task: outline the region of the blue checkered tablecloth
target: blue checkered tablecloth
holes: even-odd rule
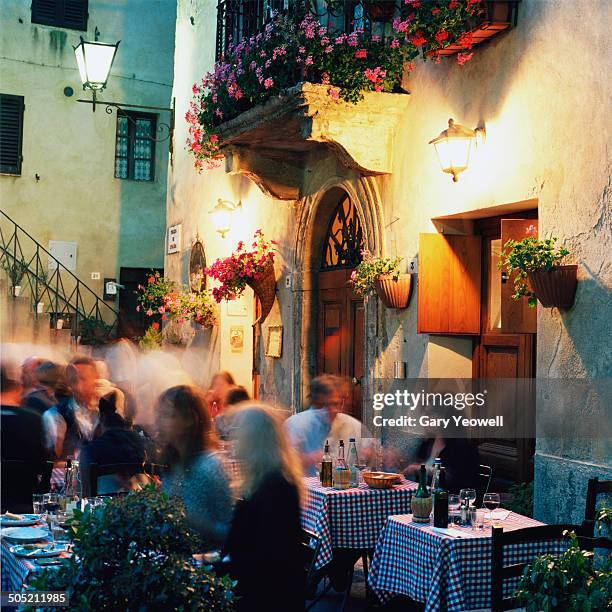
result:
[[[385,526],[378,541],[368,577],[369,586],[383,603],[398,595],[403,595],[424,603],[426,612],[443,610],[454,611],[472,610],[490,607],[491,538],[491,530],[489,526],[483,531],[461,528],[465,537],[452,538],[433,531],[431,526],[413,523],[411,515],[391,516]],[[516,545],[505,547],[504,564],[529,562],[538,555],[549,553],[558,554],[564,550],[565,544],[560,541]],[[541,525],[538,521],[511,512],[502,523],[505,531]],[[515,588],[518,580],[505,582],[505,595]]]
[[[10,550],[8,543],[3,540],[0,545],[1,568],[0,572],[1,578],[1,589],[3,592],[10,591],[20,591],[27,578],[34,567],[33,563],[23,558],[16,557]]]
[[[333,548],[374,549],[381,530],[390,515],[406,513],[410,511],[410,491],[417,489],[417,484],[406,480],[390,489],[382,490],[369,488],[365,483],[355,488],[343,490],[322,487],[317,477],[304,478],[306,495],[302,513],[302,525],[317,534],[321,539],[321,549],[314,566],[318,569],[329,563],[333,557]]]

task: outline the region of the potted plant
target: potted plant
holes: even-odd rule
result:
[[[569,548],[559,556],[545,555],[538,557],[525,568],[516,595],[528,612],[549,612],[555,610],[567,612],[602,611],[612,608],[612,557],[606,555],[599,566],[594,560],[593,552],[580,549],[576,535],[571,532]]]
[[[45,271],[41,269],[37,274],[37,281],[35,285],[34,305],[34,309],[37,314],[43,314],[45,305],[42,299],[46,290],[46,286],[48,281],[48,277]]]
[[[181,292],[172,292],[165,296],[164,301],[165,313],[170,318],[174,319],[180,324],[191,321],[205,328],[213,327],[217,321],[217,310],[216,305],[208,290],[204,290],[196,292],[189,291],[185,286]]]
[[[240,297],[247,285],[251,287],[261,303],[261,315],[257,322],[263,321],[269,313],[274,302],[276,286],[274,263],[276,240],[266,240],[260,228],[254,234],[250,249],[241,240],[235,251],[228,257],[217,259],[206,270],[206,274],[220,282],[220,286],[213,288],[212,294],[216,302],[224,300],[233,300]]]
[[[112,326],[107,324],[103,321],[93,316],[82,318],[79,324],[80,345],[100,346],[104,345],[109,339],[112,332]]]
[[[509,276],[515,273],[514,286],[515,292],[512,297],[515,301],[527,296],[529,307],[535,307],[537,299],[545,307],[557,307],[563,309],[570,309],[573,303],[577,282],[577,265],[561,265],[561,263],[570,252],[563,247],[555,248],[556,238],[540,240],[532,235],[528,235],[520,241],[508,240],[504,246],[498,265],[498,269],[506,269]]]
[[[383,258],[374,256],[368,250],[362,250],[362,260],[351,274],[350,282],[355,293],[363,297],[375,292],[386,307],[397,309],[402,309],[408,306],[411,290],[411,275],[401,273],[399,264],[403,258],[399,257],[391,258],[387,257]]]
[[[162,334],[160,330],[160,324],[157,322],[153,322],[145,332],[143,336],[138,339],[139,348],[144,352],[149,352],[161,348],[162,342]]]
[[[22,288],[21,282],[28,271],[28,265],[24,259],[19,260],[15,258],[11,263],[7,256],[3,263],[3,267],[7,274],[10,282],[11,294],[15,297],[20,297]]]
[[[161,315],[162,320],[167,319],[166,310],[166,299],[168,295],[176,291],[175,283],[169,279],[163,276],[157,271],[152,270],[149,274],[146,284],[142,285],[138,284],[138,304],[136,308],[137,312],[143,312],[146,316],[151,317]]]
[[[206,546],[188,524],[184,505],[181,500],[157,491],[151,486],[143,490],[116,497],[90,511],[75,510],[74,517],[70,522],[74,554],[58,567],[48,568],[34,574],[30,585],[37,591],[66,591],[70,601],[69,610],[120,610],[128,612],[162,610],[228,612],[234,608],[233,581],[228,577],[219,577],[207,566],[196,567],[192,555],[206,550]],[[37,604],[36,610],[55,610]]]

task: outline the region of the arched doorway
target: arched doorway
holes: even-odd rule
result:
[[[330,216],[321,246],[322,250],[320,269],[316,274],[317,298],[317,375],[325,373],[339,375],[350,382],[350,405],[344,408],[358,418],[361,414],[362,392],[362,380],[364,372],[365,316],[363,299],[354,293],[349,283],[351,273],[361,260],[361,251],[365,248],[362,226],[353,201],[347,193],[336,189],[334,196],[337,202]]]

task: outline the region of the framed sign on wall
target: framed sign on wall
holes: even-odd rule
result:
[[[268,329],[265,352],[266,357],[280,358],[282,354],[282,343],[283,325],[270,325]]]
[[[175,253],[180,252],[181,246],[181,242],[182,224],[176,224],[168,227],[167,242],[167,254],[171,254]]]

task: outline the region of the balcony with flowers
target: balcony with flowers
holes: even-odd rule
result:
[[[473,46],[491,34],[511,25],[516,16],[517,0],[487,3],[482,0],[366,0],[300,0],[265,3],[245,1],[231,4],[244,10],[239,14],[231,13],[223,0],[218,6],[217,59],[213,69],[193,86],[193,97],[186,118],[189,125],[188,149],[194,154],[196,169],[202,170],[224,164],[227,172],[248,175],[264,192],[281,199],[295,199],[301,196],[302,172],[307,155],[318,150],[332,150],[343,164],[366,175],[391,173],[393,140],[398,121],[407,107],[409,97],[400,85],[419,59],[438,62],[451,54],[461,66],[473,56]]]

